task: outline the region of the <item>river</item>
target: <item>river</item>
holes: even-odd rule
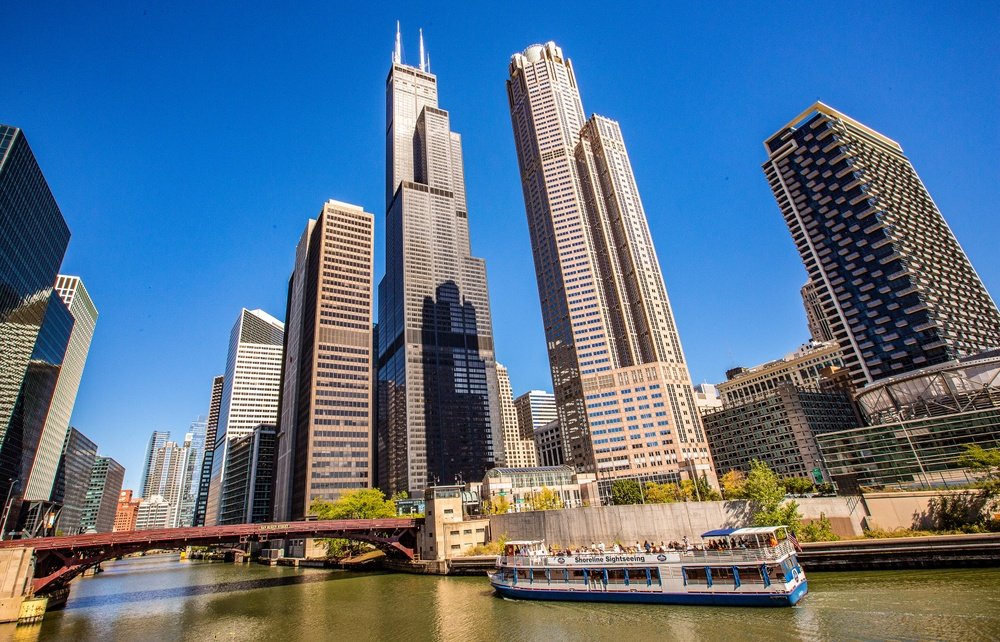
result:
[[[594,641],[637,642],[647,640],[884,640],[1000,640],[1000,569],[892,571],[809,574],[810,592],[796,608],[766,609],[524,602],[495,598],[485,578],[424,576],[382,573],[356,573],[177,560],[178,555],[160,555],[108,563],[103,574],[75,580],[66,609],[47,614],[42,624],[16,627],[0,625],[0,640],[32,641],[65,640],[69,641],[282,640],[518,641]]]

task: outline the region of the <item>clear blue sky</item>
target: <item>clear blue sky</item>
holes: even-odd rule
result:
[[[727,368],[777,358],[808,338],[798,292],[805,274],[761,170],[763,140],[818,98],[900,142],[995,298],[1000,295],[1000,172],[996,158],[1000,148],[1000,6],[995,3],[752,3],[656,3],[630,7],[547,2],[476,7],[477,3],[408,3],[351,7],[346,3],[225,3],[225,9],[178,2],[81,3],[48,1],[7,3],[0,47],[0,122],[23,127],[73,233],[63,272],[82,275],[101,313],[72,423],[128,468],[127,486],[136,487],[148,434],[155,428],[181,435],[195,416],[207,413],[212,376],[223,372],[230,329],[243,305],[282,317],[295,244],[306,222],[328,197],[359,204],[378,215],[376,272],[383,272],[384,88],[396,19],[402,20],[407,60],[416,61],[417,28],[423,26],[444,107],[464,140],[473,251],[487,260],[498,358],[509,367],[515,392],[551,386],[504,84],[509,56],[530,44],[554,39],[574,62],[586,110],[616,119],[622,124],[694,381],[719,381]]]

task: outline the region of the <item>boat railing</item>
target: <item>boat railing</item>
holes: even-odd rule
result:
[[[668,562],[714,561],[725,561],[761,562],[777,560],[794,553],[794,548],[788,540],[783,540],[776,545],[756,548],[709,549],[669,550],[663,554],[655,553],[597,552],[585,551],[563,555],[556,554],[544,555],[521,555],[499,556],[498,563],[505,566],[524,567],[565,566],[567,561],[580,557],[586,558],[587,562],[582,563],[610,565],[624,563],[637,563],[658,564]],[[643,557],[644,561],[626,559],[635,556]],[[607,561],[596,561],[596,557],[606,558]],[[667,555],[664,560],[657,559],[661,555]]]

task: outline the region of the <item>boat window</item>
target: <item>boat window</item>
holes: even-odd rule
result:
[[[517,576],[518,580],[530,580],[532,571],[529,569],[517,569]]]
[[[583,569],[573,569],[569,571],[569,580],[576,582],[585,582],[586,578]]]
[[[768,566],[768,571],[771,581],[784,582],[785,580],[785,572],[779,564],[775,566]]]
[[[705,567],[684,567],[684,570],[688,584],[708,584],[708,578]]]
[[[607,571],[609,583],[616,583],[621,584],[625,583],[626,579],[625,570],[623,569],[608,569]]]
[[[761,568],[754,566],[739,566],[738,570],[741,584],[764,584],[763,578],[761,574]]]
[[[732,567],[726,566],[728,567],[712,567],[711,570],[713,584],[723,583],[727,583],[731,584],[735,583],[735,579]]]

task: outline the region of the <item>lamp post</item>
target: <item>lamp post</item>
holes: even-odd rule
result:
[[[5,501],[2,521],[0,521],[0,540],[6,539],[6,528],[13,497],[12,494],[15,487],[19,482],[19,479],[12,478],[8,480],[9,484],[7,496]]]

